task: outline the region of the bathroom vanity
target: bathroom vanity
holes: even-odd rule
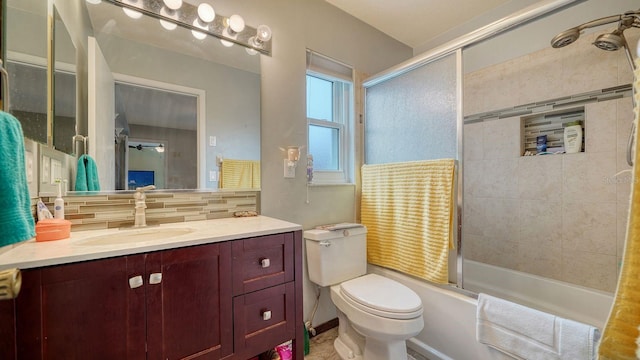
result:
[[[19,267],[22,274],[22,289],[16,299],[0,301],[0,359],[249,359],[288,340],[293,340],[296,359],[303,359],[302,274],[301,226],[267,217],[260,216],[169,224],[139,229],[73,232],[70,239],[37,243],[32,240],[4,250],[0,257],[0,268]]]

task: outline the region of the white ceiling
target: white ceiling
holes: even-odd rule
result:
[[[500,6],[510,2],[510,0],[326,0],[326,1],[405,44],[412,48],[416,48],[429,40]]]

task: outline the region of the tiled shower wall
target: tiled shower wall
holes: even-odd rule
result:
[[[499,118],[464,124],[464,211],[463,240],[465,258],[610,292],[614,291],[624,243],[631,182],[629,173],[616,176],[619,171],[631,168],[626,163],[625,150],[633,116],[631,97],[585,104],[585,152],[576,154],[550,155],[526,157],[521,156],[521,116]],[[634,79],[629,65],[621,52],[611,53],[599,50],[591,45],[595,35],[591,35],[564,49],[546,49],[465,75],[464,91],[465,117],[487,112],[629,84]],[[638,34],[634,33],[629,43],[637,43]]]

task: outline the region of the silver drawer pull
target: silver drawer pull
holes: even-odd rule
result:
[[[262,317],[264,321],[267,321],[271,319],[272,317],[272,312],[269,310],[264,310],[262,313]]]
[[[266,268],[270,266],[270,259],[268,258],[264,258],[260,260],[260,263],[262,268]]]
[[[321,241],[320,240],[319,245],[325,247],[330,247],[332,242],[324,240],[326,241]]]
[[[134,289],[142,286],[143,284],[143,280],[142,276],[138,275],[139,276],[136,276],[129,278],[129,285],[131,289]]]
[[[162,273],[151,273],[149,277],[149,284],[157,284],[161,283],[162,279]]]

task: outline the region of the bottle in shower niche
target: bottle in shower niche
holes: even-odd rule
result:
[[[581,152],[582,148],[582,139],[583,133],[581,123],[580,121],[575,121],[566,124],[564,131],[564,145],[566,153],[577,153]]]

